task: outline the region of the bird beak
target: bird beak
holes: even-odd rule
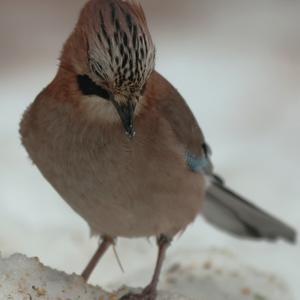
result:
[[[126,135],[131,139],[135,136],[134,121],[135,104],[131,101],[130,100],[125,103],[118,103],[117,101],[113,101],[113,103],[121,119],[123,125],[126,132]]]

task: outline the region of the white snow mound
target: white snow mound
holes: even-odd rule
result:
[[[259,271],[246,266],[230,253],[225,251],[212,249],[205,251],[196,251],[178,253],[167,259],[166,269],[161,278],[160,288],[171,292],[159,292],[157,300],[219,300],[223,299],[238,300],[293,300],[286,283],[274,275]],[[18,253],[8,258],[0,259],[0,300],[117,300],[130,291],[126,288],[114,293],[108,293],[99,287],[86,284],[80,276],[74,274],[70,275],[48,268],[41,264],[37,258],[28,258]],[[143,285],[139,280],[145,277],[145,271],[141,271],[129,277],[130,281]],[[116,280],[111,286],[116,289],[123,284]],[[186,295],[185,297],[178,294]]]
[[[48,268],[41,264],[37,258],[28,258],[22,255],[17,254],[5,259],[0,259],[0,300],[117,300],[130,291],[125,288],[118,292],[109,294],[100,288],[86,284],[80,276],[74,274],[70,275]],[[188,298],[162,292],[158,296],[157,300],[188,300]]]

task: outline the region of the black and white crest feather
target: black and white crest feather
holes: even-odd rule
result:
[[[112,0],[107,2],[102,7],[98,13],[97,19],[98,23],[96,29],[97,35],[89,39],[89,64],[92,72],[102,80],[113,84],[115,90],[130,92],[142,89],[154,68],[155,60],[155,49],[147,25],[145,16],[142,8],[138,1],[130,0],[122,1]]]

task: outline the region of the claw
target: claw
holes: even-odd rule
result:
[[[157,293],[154,291],[146,288],[143,292],[138,294],[132,293],[127,294],[118,300],[155,300],[157,296]]]

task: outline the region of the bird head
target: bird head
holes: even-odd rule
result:
[[[61,68],[72,69],[75,74],[79,90],[83,96],[92,97],[94,102],[98,102],[98,107],[106,119],[117,120],[121,122],[128,136],[133,137],[135,133],[134,120],[137,106],[143,97],[147,81],[154,69],[155,61],[155,48],[149,32],[144,12],[138,0],[91,0],[84,6],[75,29],[64,48],[61,60]]]

